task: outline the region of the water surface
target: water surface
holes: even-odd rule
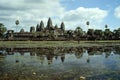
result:
[[[62,47],[41,48],[0,48],[0,80],[79,80],[80,76],[82,76],[86,77],[86,80],[118,80],[120,79],[119,74],[120,76],[120,46],[109,46],[107,47],[69,47],[71,48],[66,47],[62,48]]]

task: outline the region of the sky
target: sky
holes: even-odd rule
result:
[[[30,31],[30,27],[33,26],[35,26],[40,23],[41,19],[44,22],[45,28],[49,17],[51,17],[53,25],[57,25],[56,24],[60,27],[61,22],[64,22],[66,31],[67,30],[75,30],[78,26],[85,30],[92,28],[95,29],[100,29],[104,30],[105,28],[104,26],[107,24],[111,30],[117,29],[120,28],[120,0],[1,0],[0,3],[0,23],[3,23],[8,30],[15,30],[20,31],[21,28],[25,29],[25,31]],[[17,27],[15,23],[16,19],[20,21],[20,23]],[[89,27],[88,25],[87,27],[86,23],[88,20],[90,23]]]

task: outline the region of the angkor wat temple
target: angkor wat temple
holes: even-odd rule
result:
[[[65,30],[65,25],[63,21],[60,26],[59,28],[57,25],[53,26],[51,18],[49,18],[47,24],[45,28],[44,24],[42,20],[39,25],[38,23],[35,30],[35,27],[34,26],[30,27],[30,32],[25,32],[24,29],[21,29],[20,32],[14,32],[14,30],[9,30],[7,31],[6,40],[67,40],[76,39],[77,32],[76,34],[74,31],[70,30]]]

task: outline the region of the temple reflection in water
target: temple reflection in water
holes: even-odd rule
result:
[[[37,80],[35,79],[42,80],[79,80],[80,76],[85,76],[86,78],[86,80],[98,80],[98,78],[101,80],[107,80],[111,78],[113,80],[119,80],[120,78],[120,55],[120,46],[103,46],[99,47],[94,46],[92,47],[49,47],[39,48],[41,47],[33,48],[9,48],[1,47],[0,50],[0,80]]]
[[[119,45],[118,47],[112,47],[108,46],[110,47],[68,47],[70,48],[66,47],[65,48],[61,47],[55,47],[47,48],[49,47],[43,48],[0,48],[0,53],[1,57],[2,55],[4,56],[13,55],[17,58],[14,59],[19,61],[19,57],[28,58],[26,57],[33,58],[39,60],[41,64],[44,64],[44,62],[48,62],[46,63],[50,65],[50,63],[51,65],[54,59],[54,61],[60,59],[62,63],[65,61],[66,57],[66,55],[71,55],[75,56],[76,59],[79,59],[83,57],[83,55],[85,56],[87,64],[88,63],[90,62],[90,56],[98,55],[102,55],[103,57],[107,58],[111,55],[115,54],[119,54],[120,53],[120,49]],[[71,57],[70,57],[71,59],[73,58]]]

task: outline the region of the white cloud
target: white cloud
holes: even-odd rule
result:
[[[90,21],[91,24],[92,22],[91,27],[92,28],[101,28],[99,26],[100,24],[104,19],[107,15],[108,14],[107,11],[99,9],[100,8],[87,8],[81,7],[77,8],[77,9],[66,12],[62,17],[64,21],[66,21],[67,24],[71,24],[68,26],[72,25],[70,26],[74,26],[69,28],[74,29],[76,29],[73,27],[80,26],[84,28],[87,28],[85,27],[86,25],[86,21]],[[97,26],[94,26],[95,25]]]
[[[120,18],[120,6],[119,6],[116,8],[115,9],[114,15],[118,18]]]
[[[62,5],[60,4],[59,0],[16,0],[18,1],[14,0],[11,2],[8,0],[3,0],[1,1],[0,2],[0,12],[3,12],[1,13],[0,14],[0,22],[3,22],[6,26],[7,27],[9,28],[7,29],[11,29],[11,27],[15,26],[14,21],[15,23],[15,20],[19,19],[20,21],[20,26],[25,26],[26,30],[28,30],[30,26],[34,25],[37,26],[35,25],[41,21],[39,20],[43,20],[46,24],[46,22],[49,16],[50,17],[57,17],[61,16],[62,12],[64,12],[64,8],[60,6]]]
[[[80,7],[74,10],[66,11],[64,7],[61,5],[60,0],[16,0],[12,0],[12,2],[11,2],[8,0],[3,0],[1,1],[0,2],[0,12],[3,12],[1,13],[0,14],[0,22],[3,22],[8,29],[14,29],[15,27],[15,20],[19,19],[20,21],[20,22],[19,26],[23,27],[25,30],[29,31],[30,26],[35,26],[42,20],[43,20],[45,25],[46,25],[48,18],[49,17],[51,17],[54,25],[56,24],[60,25],[61,21],[63,21],[65,23],[66,27],[66,29],[74,29],[77,27],[75,26],[80,26],[84,29],[86,25],[86,21],[90,21],[92,27],[93,27],[97,25],[101,25],[100,24],[107,15],[107,11],[99,9],[100,8],[88,8]],[[98,28],[98,27],[99,26],[95,27]]]

